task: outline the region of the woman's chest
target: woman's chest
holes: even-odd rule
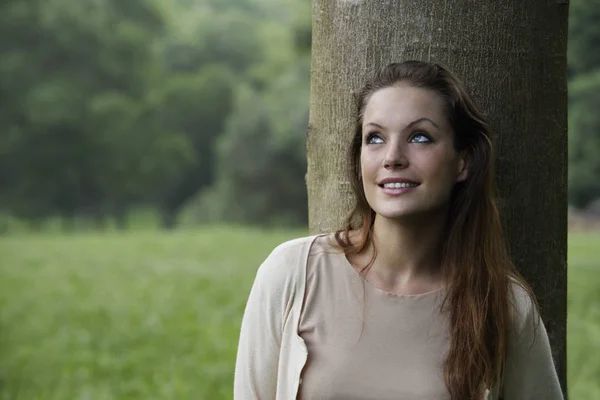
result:
[[[439,312],[439,301],[427,296],[405,298],[388,298],[386,294],[375,289],[347,282],[336,287],[318,287],[308,291],[304,312],[299,325],[299,334],[305,342],[308,352],[308,360],[303,370],[298,399],[342,399],[346,400],[391,399],[448,400],[448,394],[443,379],[443,364],[449,343],[447,320]]]

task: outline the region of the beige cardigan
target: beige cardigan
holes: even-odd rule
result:
[[[293,400],[297,397],[301,373],[308,355],[305,343],[297,334],[306,281],[306,267],[310,248],[317,235],[287,241],[276,247],[259,268],[248,299],[242,322],[234,378],[234,400]],[[509,347],[507,358],[507,368],[503,383],[504,399],[509,400],[559,400],[563,399],[551,354],[548,338],[543,324],[539,325],[535,344],[531,347],[533,335],[526,335],[536,316],[525,291],[516,294],[517,328],[520,333],[518,342],[523,345]],[[499,400],[500,387],[496,387],[485,393],[484,400]]]

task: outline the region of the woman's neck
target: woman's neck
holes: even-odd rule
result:
[[[401,222],[384,218],[378,215],[375,219],[373,229],[373,243],[376,249],[376,258],[371,269],[374,274],[387,286],[400,287],[409,287],[415,284],[421,286],[436,285],[441,283],[441,262],[442,240],[446,221],[439,217],[426,221]],[[370,246],[368,250],[369,255],[372,255],[373,248]]]

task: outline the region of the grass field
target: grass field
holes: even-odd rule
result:
[[[305,235],[306,231],[262,231],[240,228],[234,229],[218,228],[200,231],[154,232],[141,233],[3,237],[0,243],[0,399],[34,400],[39,399],[65,400],[144,399],[230,399],[239,326],[246,299],[257,267],[272,248],[284,240]],[[569,390],[571,399],[600,400],[600,236],[572,235],[569,241]]]

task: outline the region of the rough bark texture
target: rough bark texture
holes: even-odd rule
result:
[[[567,161],[567,103],[566,56],[568,2],[559,0],[539,1],[509,0],[505,1],[369,0],[313,0],[313,31],[310,118],[308,133],[308,170],[307,177],[310,229],[313,233],[335,230],[354,203],[345,175],[346,163],[345,156],[356,118],[353,93],[377,70],[389,62],[413,59],[436,61],[448,66],[464,79],[490,121],[496,140],[499,204],[513,260],[534,288],[541,303],[543,317],[548,329],[562,386],[566,393],[566,317]]]

